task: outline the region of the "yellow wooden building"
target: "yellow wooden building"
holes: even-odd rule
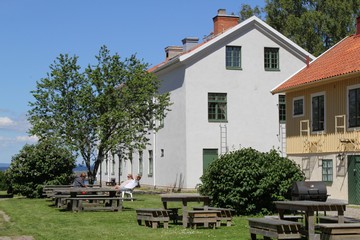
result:
[[[328,194],[330,198],[342,199],[354,204],[360,204],[360,18],[357,18],[357,29],[355,34],[347,37],[334,46],[277,87],[272,90],[273,94],[285,95],[286,113],[286,150],[287,156],[297,162],[305,174],[308,180],[323,181],[327,183]]]

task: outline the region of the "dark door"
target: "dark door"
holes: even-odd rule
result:
[[[348,156],[348,200],[349,204],[360,204],[360,155],[350,155],[352,156]]]

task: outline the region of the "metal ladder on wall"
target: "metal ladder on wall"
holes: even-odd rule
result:
[[[220,123],[220,154],[224,154],[228,152],[227,141],[227,128],[226,124],[222,125]]]
[[[281,155],[282,157],[286,157],[286,124],[280,124],[279,129],[280,127],[280,139],[281,151]]]

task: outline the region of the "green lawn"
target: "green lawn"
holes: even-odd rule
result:
[[[4,222],[2,218],[0,221],[0,236],[16,236],[25,235],[32,236],[37,240],[45,239],[50,240],[64,239],[69,240],[112,239],[132,239],[136,240],[169,239],[173,240],[180,239],[194,239],[199,240],[204,239],[250,239],[246,217],[234,217],[234,224],[230,227],[222,226],[216,229],[208,229],[200,228],[195,230],[189,228],[185,229],[180,225],[169,224],[169,229],[152,229],[148,227],[138,225],[136,219],[136,214],[135,209],[140,208],[161,208],[162,206],[159,195],[147,195],[133,194],[137,200],[133,202],[124,202],[124,211],[120,212],[84,212],[76,213],[60,210],[52,206],[52,202],[46,199],[31,199],[19,198],[0,200],[0,210],[6,213],[10,218],[10,222]],[[180,207],[180,203],[169,203],[167,207]],[[199,205],[195,203],[188,207]]]

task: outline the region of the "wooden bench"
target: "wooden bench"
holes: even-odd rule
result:
[[[157,228],[160,224],[161,223],[163,223],[164,228],[168,228],[169,217],[168,213],[169,211],[165,209],[138,209],[136,210],[137,216],[137,221],[140,226],[143,220],[145,222],[145,226],[149,226],[153,228]]]
[[[220,213],[220,211],[210,210],[195,210],[191,211],[188,211],[188,220],[190,227],[196,229],[199,223],[204,225],[204,227],[209,227],[209,224],[211,224],[214,229],[218,226],[218,218],[217,218]]]
[[[296,222],[302,221],[305,218],[301,215],[284,215],[283,220],[286,220]],[[265,216],[265,218],[279,219],[279,216],[277,215],[274,215],[270,216]]]
[[[320,216],[318,217],[319,223],[338,223],[338,217],[336,216]],[[348,217],[344,217],[344,223],[360,223],[360,219]]]
[[[326,224],[317,224],[317,228],[319,229],[321,234],[320,237],[321,240],[351,240],[360,239],[360,223],[330,223]]]
[[[81,196],[66,198],[66,201],[70,201],[69,202],[68,208],[75,212],[85,211],[90,210],[103,210],[118,211],[122,211],[122,198],[118,197],[103,196],[91,195],[83,195]]]
[[[249,229],[251,236],[251,240],[256,240],[256,235],[260,235],[264,236],[264,239],[276,238],[277,239],[301,239],[301,234],[300,232],[302,224],[297,222],[271,218],[248,218],[249,225]]]
[[[226,208],[225,208],[207,207],[208,210],[212,210],[219,211],[219,213],[217,217],[218,220],[217,225],[218,223],[218,227],[220,227],[222,222],[225,222],[227,227],[232,225],[232,216],[235,211],[234,209]],[[193,207],[194,210],[203,210],[206,208],[202,207]]]

